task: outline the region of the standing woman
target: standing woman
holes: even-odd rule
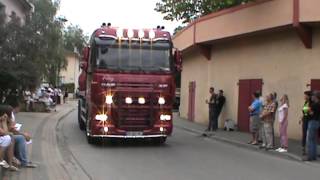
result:
[[[299,124],[302,124],[302,151],[303,155],[306,155],[306,139],[307,135],[308,123],[311,118],[310,112],[311,100],[312,92],[310,91],[305,91],[304,94],[304,98],[305,102],[302,111],[303,116],[302,117],[300,122],[299,120]]]
[[[311,115],[311,118],[308,123],[307,138],[307,150],[308,148],[307,156],[304,160],[308,161],[312,161],[317,160],[317,134],[320,123],[320,92],[315,92],[312,96],[312,102],[311,106],[309,110]]]
[[[275,151],[282,152],[287,152],[288,148],[288,138],[287,134],[288,120],[288,114],[289,102],[288,95],[285,94],[280,100],[280,106],[278,110],[279,129],[280,135],[280,144],[281,146]]]

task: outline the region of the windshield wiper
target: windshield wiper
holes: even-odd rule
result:
[[[154,70],[160,71],[163,72],[170,72],[170,68],[155,66],[150,66],[152,67],[148,67]]]

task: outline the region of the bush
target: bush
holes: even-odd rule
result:
[[[67,88],[67,92],[70,93],[74,93],[75,91],[75,87],[74,83],[66,83],[68,84],[63,84],[61,87],[62,90],[66,90]]]

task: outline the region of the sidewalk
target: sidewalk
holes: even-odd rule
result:
[[[287,153],[280,153],[273,150],[271,151],[267,151],[261,150],[260,151],[259,146],[255,146],[247,144],[247,142],[251,139],[251,135],[248,133],[241,132],[237,131],[226,131],[219,129],[219,130],[213,133],[212,132],[212,136],[208,136],[205,138],[210,138],[219,141],[231,144],[236,146],[253,150],[258,151],[272,155],[277,156],[288,159],[296,160],[297,161],[301,161],[302,157],[302,149],[300,141],[294,140],[289,140],[289,148]],[[179,117],[177,113],[175,113],[174,116],[174,126],[181,129],[191,132],[200,136],[203,134],[206,127],[205,125],[195,123],[185,119]],[[275,139],[276,147],[279,147],[279,139],[277,136]],[[316,163],[320,164],[319,160]]]
[[[49,113],[31,112],[21,112],[16,115],[17,122],[22,124],[21,131],[25,132],[29,132],[33,138],[33,143],[27,146],[28,150],[28,156],[30,160],[39,164],[39,167],[35,168],[36,169],[21,168],[19,172],[11,172],[0,168],[0,179],[13,179],[22,180],[45,179],[68,179],[66,173],[64,172],[64,168],[70,170],[65,166],[69,164],[61,157],[61,153],[57,146],[56,131],[57,123],[76,108],[76,101],[69,101],[67,104],[57,105],[56,110]],[[64,166],[60,165],[64,163]]]

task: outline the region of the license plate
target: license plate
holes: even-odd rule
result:
[[[143,134],[143,132],[137,131],[130,131],[125,134],[128,136],[142,136]]]

